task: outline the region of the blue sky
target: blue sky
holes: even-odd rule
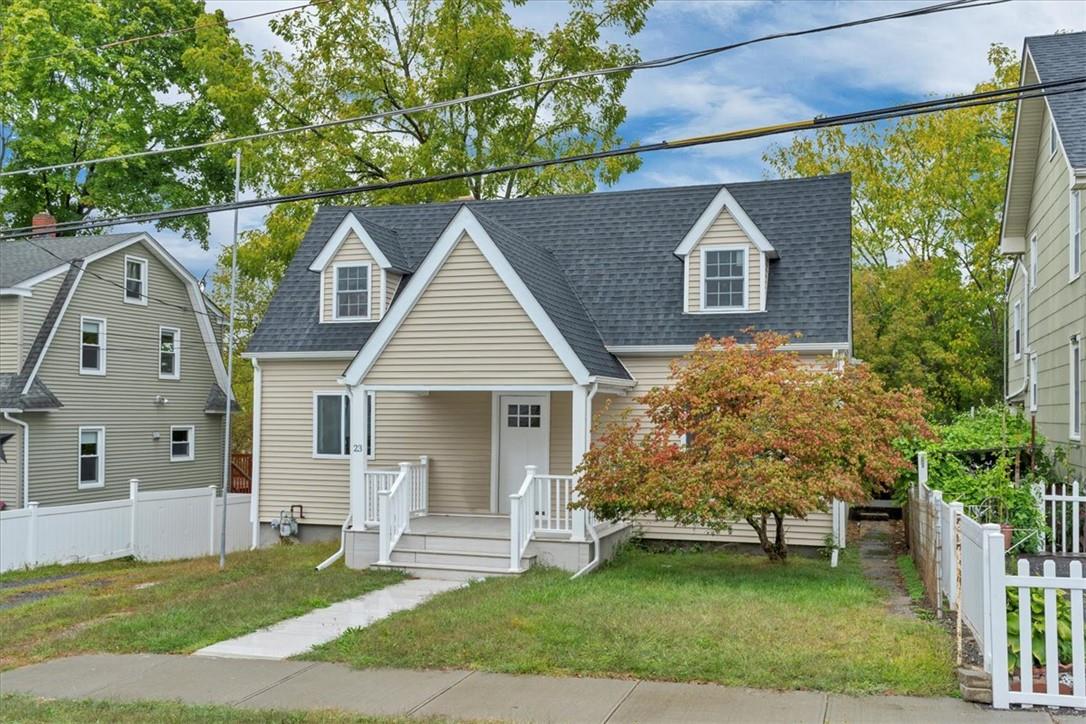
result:
[[[622,130],[625,139],[648,142],[851,111],[967,91],[990,74],[985,58],[990,43],[1002,42],[1019,51],[1025,36],[1086,28],[1086,3],[1076,0],[1015,0],[1005,4],[888,22],[794,39],[777,40],[667,69],[643,71],[633,76],[625,96],[629,119]],[[645,60],[771,33],[865,17],[928,4],[936,0],[880,1],[659,0],[649,14],[645,29],[631,41]],[[640,170],[623,178],[616,187],[621,189],[761,179],[767,173],[761,158],[773,139],[754,140],[646,155]],[[211,267],[221,245],[230,241],[231,214],[221,213],[212,216],[213,247],[207,252],[169,232],[154,232],[198,277]],[[561,0],[533,0],[511,10],[516,21],[546,31],[569,11]],[[207,0],[208,7],[221,8],[229,18],[298,4],[297,0]],[[282,46],[263,18],[234,25],[240,38],[258,50]],[[254,209],[241,213],[241,228],[258,227],[266,210]]]

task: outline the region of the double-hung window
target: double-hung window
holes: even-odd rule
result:
[[[1084,370],[1081,338],[1076,335],[1071,338],[1070,346],[1069,373],[1070,377],[1069,396],[1070,412],[1069,416],[1070,428],[1070,439],[1077,440],[1082,440],[1083,412],[1083,379]]]
[[[333,266],[334,295],[333,302],[333,318],[337,320],[363,320],[369,318],[369,294],[370,266],[366,264],[351,264]]]
[[[165,327],[159,327],[159,379],[179,379],[181,362],[180,355],[180,329]]]
[[[1082,271],[1083,246],[1082,241],[1082,192],[1078,189],[1071,190],[1070,205],[1069,272],[1072,281],[1078,277]]]
[[[80,323],[80,374],[91,375],[104,375],[106,371],[106,319],[82,316]]]
[[[1029,408],[1031,412],[1037,412],[1038,408],[1038,380],[1037,357],[1037,353],[1032,353],[1029,357],[1028,363],[1029,365]]]
[[[79,489],[104,487],[105,457],[105,429],[101,427],[79,427],[78,432],[78,475],[77,480]]]
[[[1021,301],[1015,301],[1013,306],[1012,333],[1012,340],[1014,359],[1017,360],[1021,358],[1022,352],[1022,305]]]
[[[348,457],[351,452],[350,413],[350,396],[341,392],[316,392],[314,396],[314,405],[313,456],[319,458],[329,457],[333,458]],[[374,457],[374,435],[375,409],[373,393],[367,393],[367,417],[366,452],[368,457]]]
[[[707,311],[718,310],[738,310],[746,308],[746,291],[747,249],[743,247],[703,247],[701,252],[702,272],[702,308]]]
[[[126,303],[147,305],[148,287],[148,264],[146,259],[130,256],[124,256],[125,275],[124,284],[124,299]]]
[[[195,430],[194,426],[172,426],[170,432],[170,458],[171,462],[193,461],[195,457]]]

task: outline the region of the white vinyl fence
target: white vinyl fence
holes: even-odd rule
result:
[[[0,512],[0,572],[49,564],[102,561],[131,555],[144,560],[161,561],[196,557],[218,553],[223,498],[215,496],[215,487],[139,492],[138,481],[132,481],[129,498],[116,500],[63,506],[40,507],[33,501],[26,508]],[[251,535],[248,494],[230,494],[227,501],[227,552],[246,549]]]
[[[1070,484],[1054,484],[1033,492],[1041,503],[1050,535],[1046,537],[1044,548],[1049,552],[1063,554],[1075,554],[1086,553],[1086,493],[1080,487],[1080,481],[1075,481]]]
[[[1017,561],[1017,575],[1008,575],[1004,536],[998,524],[980,524],[964,513],[961,503],[943,501],[941,492],[927,488],[927,455],[919,453],[917,485],[909,492],[909,535],[911,551],[929,594],[941,613],[944,600],[949,609],[960,613],[961,623],[972,633],[982,651],[984,669],[992,675],[994,707],[1008,709],[1012,704],[1086,708],[1086,676],[1083,598],[1086,588],[1081,561],[1070,561],[1066,575],[1058,575],[1056,560],[1044,560],[1042,575],[1031,575],[1029,560]],[[1053,527],[1060,542],[1051,541],[1057,554],[1079,552],[1071,523],[1082,502],[1075,484],[1071,491],[1054,489],[1042,497],[1050,522],[1065,520],[1062,505],[1068,508],[1064,528]],[[1043,622],[1034,619],[1031,604],[1034,591],[1043,591]],[[1022,671],[1012,670],[1008,646],[1011,642],[1021,651]],[[1059,650],[1070,651],[1069,662],[1051,666],[1038,666],[1033,656],[1044,662],[1060,662]],[[1018,591],[1019,608],[1008,615],[1007,595],[1010,590]],[[1008,642],[1008,619],[1014,617],[1018,633]],[[1035,634],[1044,639],[1043,651],[1032,650]],[[1070,620],[1057,625],[1061,610]]]

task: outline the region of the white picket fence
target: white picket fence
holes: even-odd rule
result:
[[[1075,554],[1086,553],[1086,492],[1080,490],[1080,481],[1075,481],[1070,484],[1054,484],[1033,492],[1041,503],[1050,535],[1046,535],[1044,548],[1050,552],[1064,554]]]
[[[1086,707],[1086,664],[1083,659],[1086,636],[1084,632],[1083,593],[1086,588],[1081,561],[1071,561],[1066,575],[1058,575],[1055,560],[1044,560],[1042,575],[1031,575],[1028,560],[1018,560],[1017,575],[1008,575],[1004,535],[998,524],[981,524],[965,514],[961,503],[943,501],[941,492],[927,487],[927,456],[921,452],[918,461],[918,484],[909,492],[910,548],[926,586],[934,596],[940,613],[944,600],[949,609],[960,613],[961,623],[973,634],[983,654],[984,669],[992,675],[994,707],[1006,709],[1013,705],[1042,705],[1060,707]],[[1034,682],[1034,675],[1042,672],[1033,665],[1031,650],[1034,630],[1030,604],[1033,590],[1044,590],[1044,662],[1058,661],[1057,651],[1062,641],[1071,647],[1070,662],[1062,667],[1044,667],[1040,682]],[[1036,497],[1043,501],[1050,520],[1080,522],[1074,515],[1083,499],[1077,497],[1078,488],[1075,484],[1070,495],[1063,488]],[[1012,589],[1019,593],[1018,625],[1025,672],[1012,671],[1009,664],[1007,594]],[[1078,552],[1082,537],[1065,525],[1054,550],[1059,554]],[[1056,617],[1059,606],[1070,612],[1069,639],[1062,640]],[[1063,607],[1057,603],[1061,597],[1067,601]],[[1070,509],[1065,518],[1063,506]]]
[[[215,487],[157,491],[139,491],[138,481],[131,481],[129,498],[108,501],[61,506],[41,507],[33,501],[25,508],[0,512],[0,572],[43,565],[101,561],[127,556],[153,561],[174,560],[214,554],[219,551],[219,534],[222,518],[222,498],[215,495]],[[229,494],[227,502],[227,552],[247,549],[251,535],[248,494]]]

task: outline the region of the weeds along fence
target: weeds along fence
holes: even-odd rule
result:
[[[1083,503],[1076,485],[1036,491],[1037,504],[1045,506],[1051,531],[1057,531],[1046,543],[1057,554],[1044,561],[1039,574],[1026,559],[1017,560],[1010,575],[1004,534],[998,524],[981,524],[965,513],[961,503],[944,501],[941,492],[929,489],[927,457],[923,452],[918,456],[918,483],[910,490],[908,512],[910,549],[930,600],[940,617],[946,609],[958,614],[961,627],[970,632],[980,648],[985,671],[992,675],[993,706],[1034,705],[1086,708],[1086,633],[1082,602],[1086,589],[1082,561],[1067,556],[1081,552],[1082,529],[1072,526]]]
[[[0,572],[51,564],[100,561],[130,556],[144,560],[159,561],[198,557],[218,553],[223,499],[216,495],[215,487],[157,491],[140,491],[138,480],[132,480],[128,498],[83,504],[41,507],[33,501],[25,508],[0,512]],[[249,495],[231,494],[227,500],[227,552],[247,549],[250,540]]]

